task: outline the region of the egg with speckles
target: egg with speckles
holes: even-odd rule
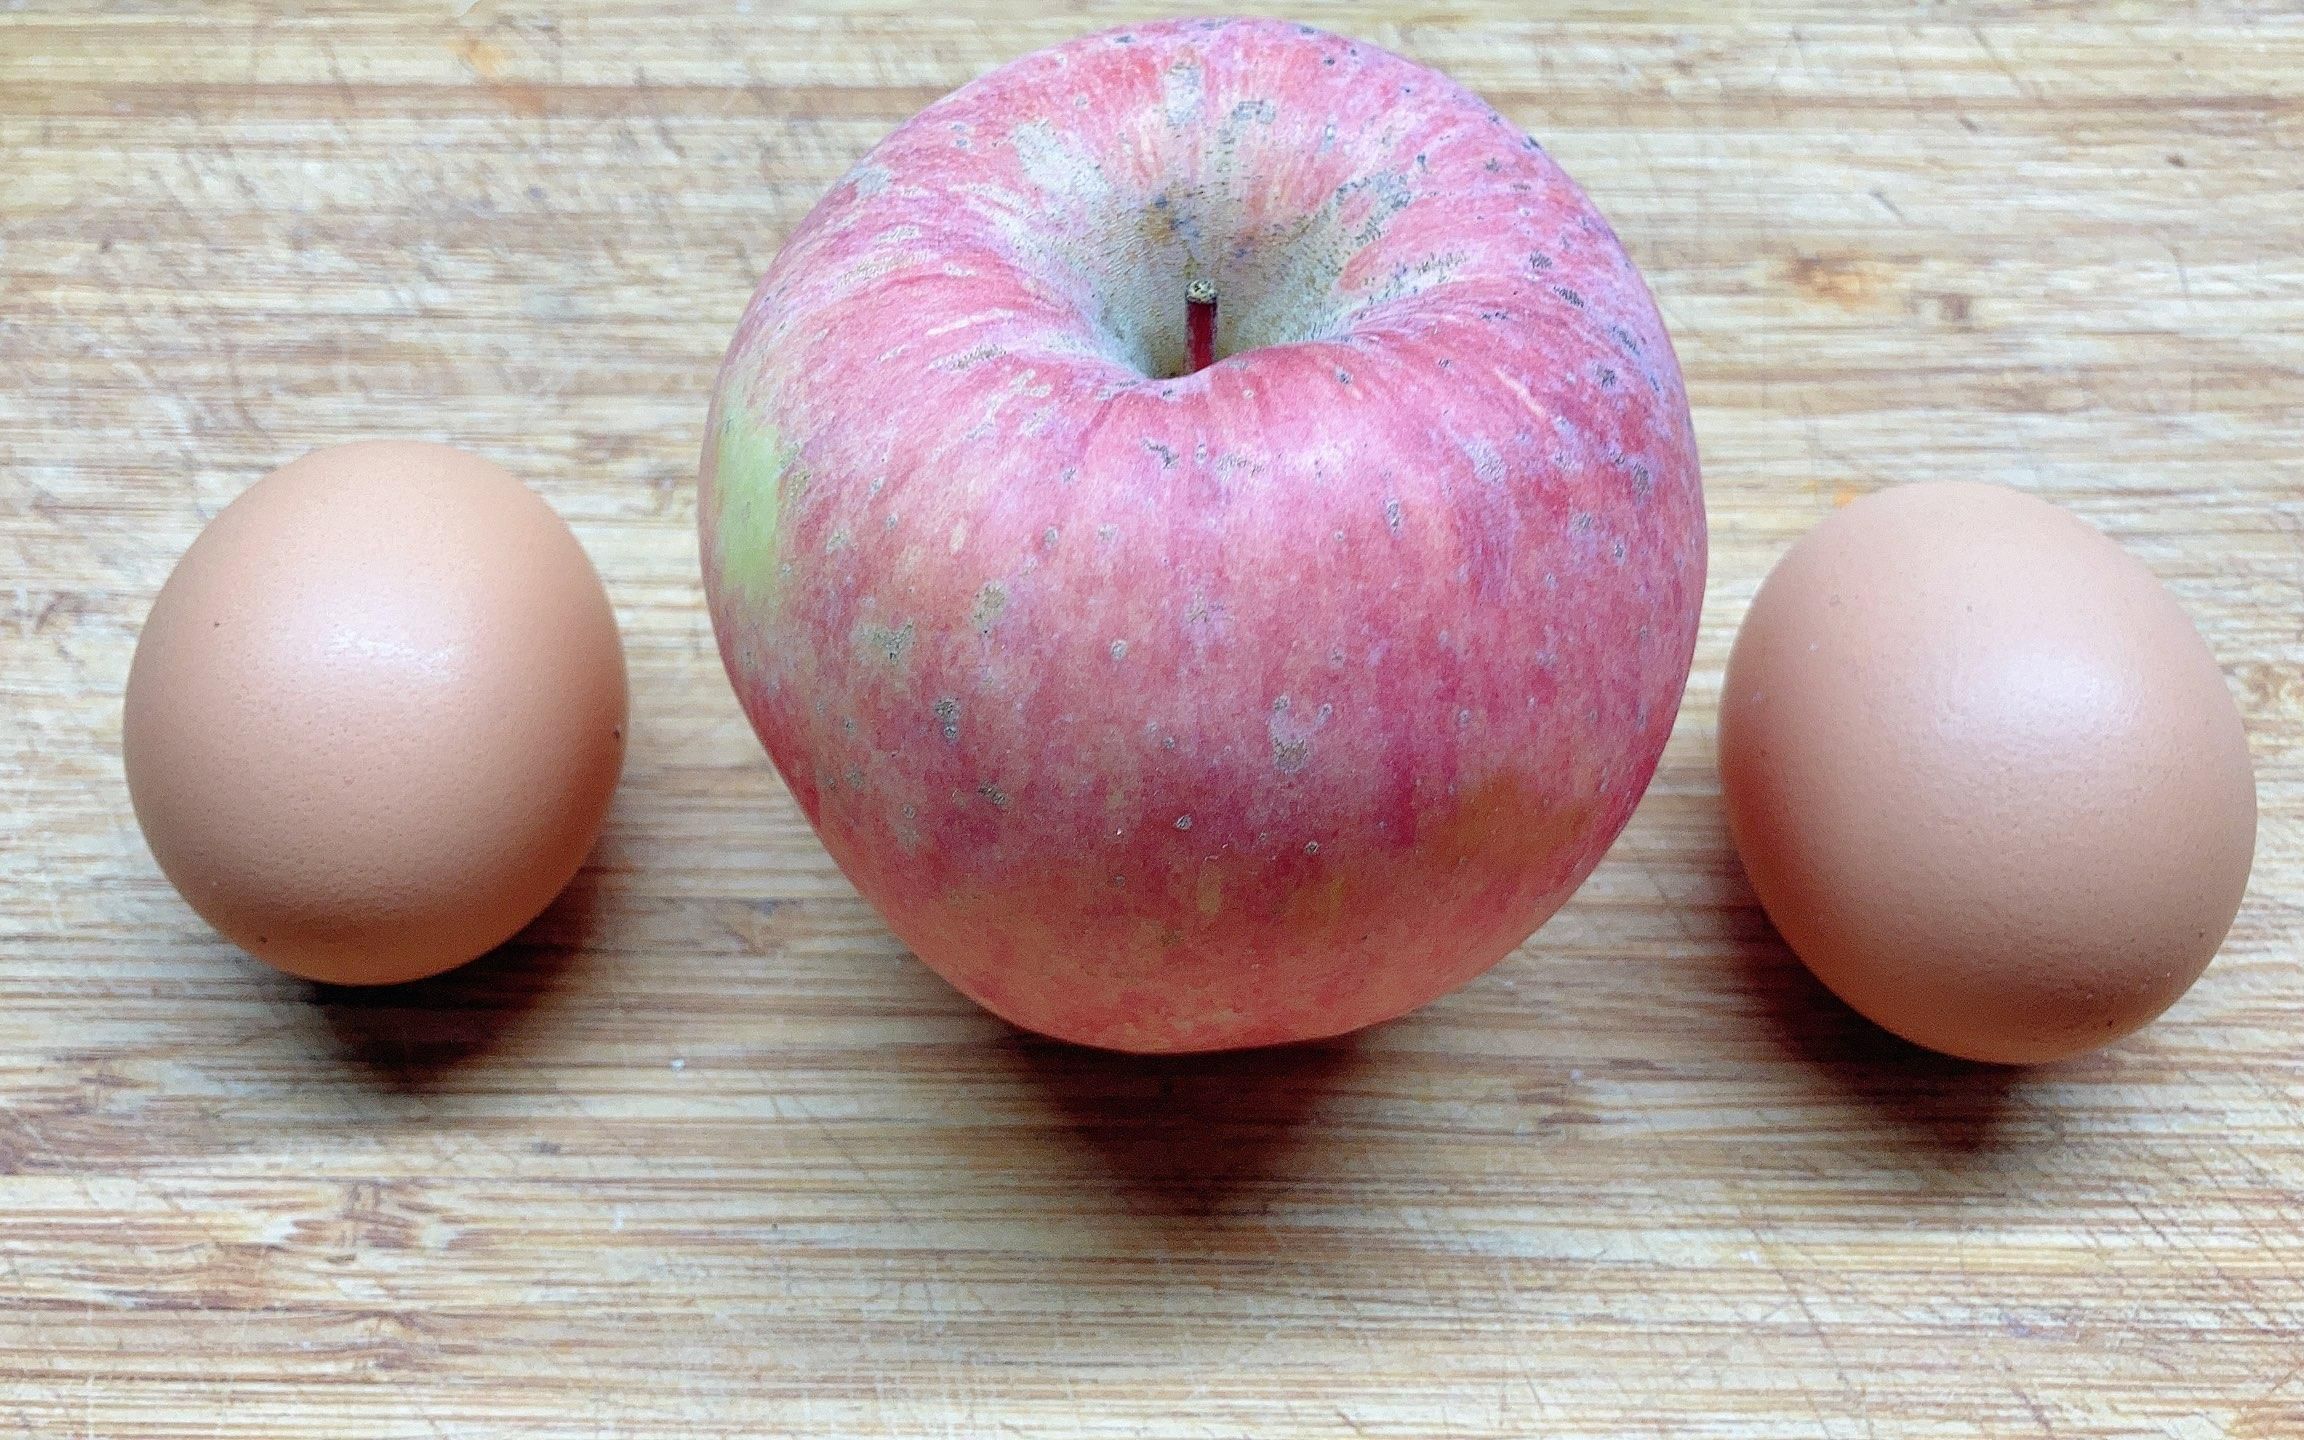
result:
[[[2204,970],[2234,923],[2251,869],[2258,811],[2243,720],[2209,648],[2168,589],[2140,562],[2075,515],[2008,487],[1963,482],[1906,485],[1858,499],[1794,544],[1760,588],[1731,650],[1720,707],[1719,758],[1727,819],[1755,892],[1787,943],[1825,984],[1872,1021],[1926,1047],[1975,1060],[2025,1064],[2062,1059],[2127,1035],[2169,1008]]]
[[[1126,1051],[1209,1050],[1329,1036],[1394,1017],[1475,977],[1523,942],[1589,874],[1638,803],[1675,721],[1704,588],[1706,540],[1695,440],[1672,347],[1643,281],[1595,206],[1534,142],[1449,78],[1370,45],[1279,21],[1178,20],[1094,33],[1005,65],[932,106],[867,153],[788,237],[737,331],[710,405],[700,500],[704,578],[728,675],[771,757],[836,862],[920,958],[996,1014],[1043,1034]]]
[[[499,466],[446,446],[394,441],[344,445],[314,452],[265,477],[225,507],[194,541],[157,595],[139,639],[126,687],[122,752],[133,809],[162,871],[203,919],[260,960],[301,977],[343,984],[404,982],[449,969],[501,944],[541,912],[577,871],[601,828],[623,760],[627,697],[622,644],[604,587],[575,536],[545,502]]]

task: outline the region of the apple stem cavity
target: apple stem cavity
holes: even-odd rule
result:
[[[1195,279],[1189,283],[1186,293],[1188,358],[1186,374],[1195,373],[1210,366],[1215,360],[1215,330],[1217,307],[1217,292],[1213,283],[1205,279]]]

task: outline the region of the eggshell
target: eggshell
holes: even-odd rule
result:
[[[130,669],[123,726],[124,763],[135,812],[161,868],[200,915],[256,957],[294,974],[344,984],[389,983],[437,973],[494,948],[536,916],[574,875],[600,830],[622,762],[628,691],[620,639],[604,588],[576,538],[545,502],[496,465],[440,445],[380,441],[317,451],[264,478],[224,509],[193,543],[155,600]]]
[[[1899,486],[1855,501],[1794,545],[1759,590],[1730,655],[1720,712],[1720,762],[1727,816],[1751,883],[1781,934],[1818,977],[1859,1012],[1910,1040],[1957,1056],[2016,1064],[2052,1060],[2103,1044],[2148,1023],[2184,993],[2215,954],[2239,909],[2253,857],[2257,803],[2242,720],[2212,654],[2175,600],[2146,567],[2076,516],[2009,488],[1964,482]]]

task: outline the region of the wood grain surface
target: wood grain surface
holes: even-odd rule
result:
[[[1295,13],[1448,68],[1538,135],[1599,200],[1652,280],[1684,358],[1706,461],[1715,561],[1696,678],[1660,778],[1621,844],[1569,909],[1492,975],[1418,1015],[1341,1044],[1162,1063],[1072,1051],[1007,1032],[907,958],[829,864],[748,734],[715,659],[693,562],[693,469],[710,371],[778,240],[869,143],[944,90],[1025,49],[1152,11],[1129,3],[773,4],[5,4],[0,13],[0,1431],[35,1437],[1406,1436],[2304,1436],[2304,15],[2294,3],[1853,5],[1689,0],[1297,5]],[[1749,594],[1785,543],[1855,492],[1943,475],[2001,478],[2076,507],[2168,578],[2221,656],[2251,726],[2264,811],[2253,892],[2220,961],[2162,1023],[2101,1055],[2033,1074],[1955,1065],[1886,1040],[1825,997],[1769,933],[1724,838],[1710,753],[1720,661]],[[606,839],[572,891],[508,950],[448,978],[386,993],[328,993],[261,971],[208,933],[159,877],[133,826],[118,768],[119,691],[148,600],[206,517],[263,471],[317,444],[380,434],[450,439],[513,466],[567,514],[609,579],[636,680],[630,766]]]

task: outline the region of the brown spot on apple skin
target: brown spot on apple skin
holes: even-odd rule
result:
[[[981,635],[989,636],[1008,605],[1009,597],[1007,589],[998,580],[986,583],[979,591],[971,608],[970,624]]]

